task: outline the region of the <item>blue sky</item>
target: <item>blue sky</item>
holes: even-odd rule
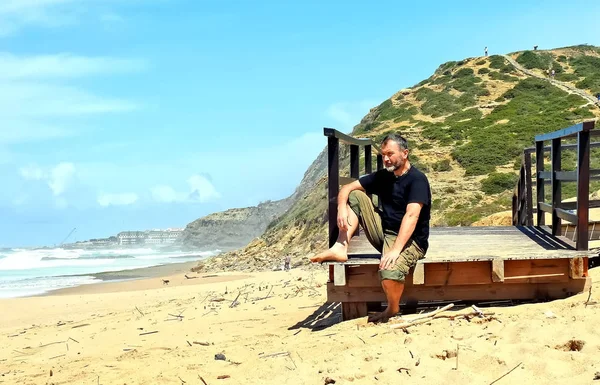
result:
[[[491,54],[528,49],[537,44],[541,49],[586,43],[600,46],[599,3],[594,1],[557,2],[407,2],[168,0],[1,0],[0,13],[0,247],[57,244],[76,226],[75,240],[108,236],[127,229],[182,227],[200,216],[234,207],[243,207],[290,196],[310,163],[325,146],[322,127],[335,127],[347,133],[369,110],[401,88],[410,87],[428,76],[443,62],[481,55],[487,45]]]

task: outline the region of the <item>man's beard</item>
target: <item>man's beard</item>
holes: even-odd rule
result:
[[[385,167],[385,168],[388,172],[392,172],[392,173],[396,171],[396,170],[400,168],[400,165],[392,165],[388,167]]]

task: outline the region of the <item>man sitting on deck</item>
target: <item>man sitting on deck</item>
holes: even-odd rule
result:
[[[311,262],[337,261],[346,262],[348,245],[360,222],[369,241],[382,254],[379,267],[379,275],[388,305],[384,312],[369,318],[370,322],[384,322],[399,312],[399,305],[404,286],[405,277],[418,260],[424,258],[428,245],[431,198],[430,186],[427,177],[415,167],[411,165],[408,156],[409,152],[406,139],[396,134],[389,134],[382,140],[381,151],[385,168],[370,174],[342,187],[338,195],[338,209],[337,222],[339,234],[335,244],[328,250],[311,258]],[[381,210],[375,207],[366,193],[378,195]]]

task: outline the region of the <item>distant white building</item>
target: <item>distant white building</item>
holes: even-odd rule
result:
[[[170,228],[165,230],[157,229],[142,231],[128,231],[122,232],[117,235],[118,245],[134,245],[141,244],[150,245],[171,244],[175,243],[182,234],[184,229],[178,228]]]

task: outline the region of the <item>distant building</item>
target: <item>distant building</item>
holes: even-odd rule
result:
[[[125,231],[117,234],[118,245],[128,245],[143,244],[146,237],[145,232],[141,231]]]
[[[116,238],[119,245],[149,245],[172,244],[176,242],[178,238],[182,235],[184,229],[176,228],[170,228],[165,230],[157,229],[142,231],[127,231],[119,233]]]

